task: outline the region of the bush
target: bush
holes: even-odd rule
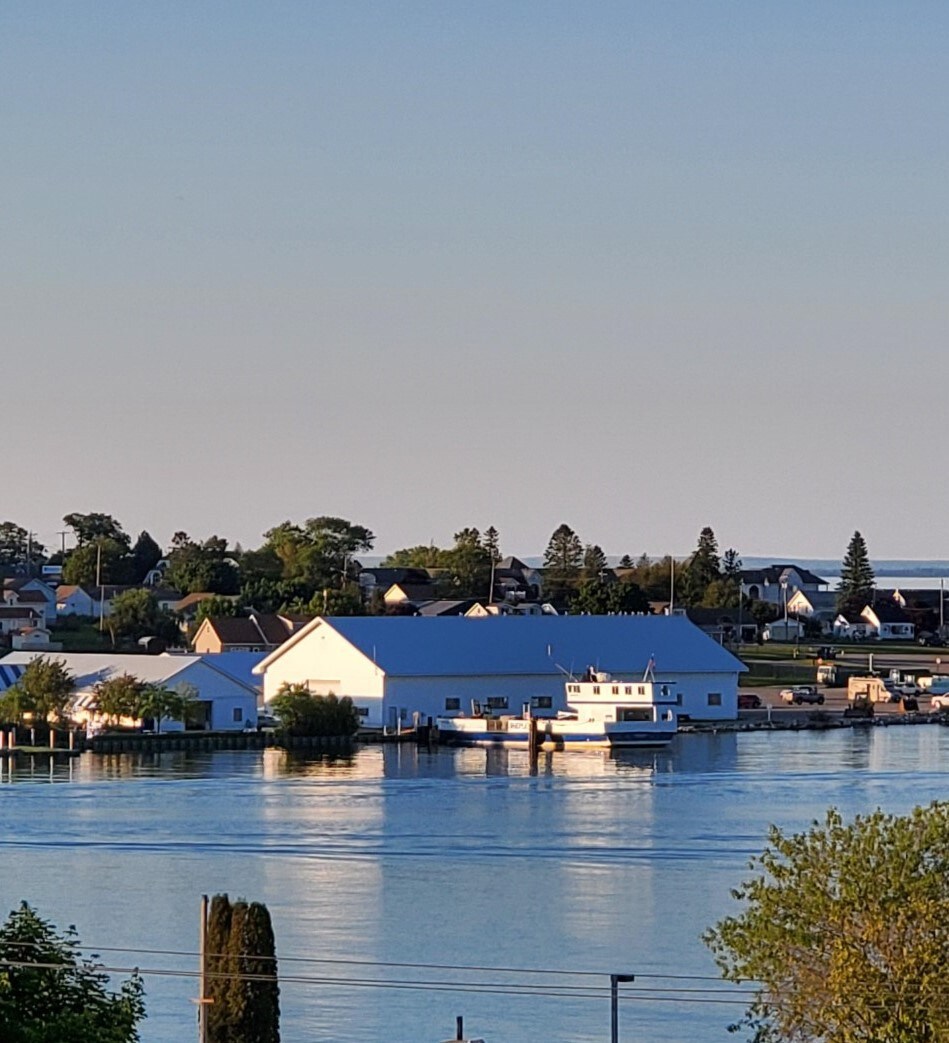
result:
[[[273,711],[280,721],[278,734],[290,737],[306,737],[353,736],[359,728],[359,718],[352,701],[348,696],[340,698],[331,693],[325,696],[311,694],[304,686],[284,684],[271,704]]]

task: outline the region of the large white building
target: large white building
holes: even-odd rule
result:
[[[393,727],[399,720],[410,724],[416,712],[422,719],[455,712],[470,712],[473,699],[485,707],[519,713],[526,702],[539,712],[565,708],[565,680],[591,666],[624,681],[640,678],[651,661],[658,680],[675,682],[682,714],[692,719],[734,719],[737,715],[737,682],[744,665],[685,618],[646,616],[546,616],[510,617],[339,617],[314,619],[265,658],[254,670],[263,676],[264,700],[269,702],[284,684],[303,684],[314,694],[350,696],[359,709],[363,725]]]
[[[194,691],[196,704],[191,718],[195,726],[208,730],[239,730],[257,723],[257,691],[230,671],[214,666],[214,656],[164,654],[153,655],[44,652],[23,651],[11,653],[0,659],[0,692],[17,681],[30,661],[38,656],[61,662],[75,678],[75,693],[73,702],[78,719],[95,720],[95,686],[101,682],[127,673],[147,684],[160,684],[172,689],[185,686]],[[182,722],[162,721],[162,731],[182,730]]]

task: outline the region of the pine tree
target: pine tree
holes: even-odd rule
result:
[[[709,526],[701,530],[696,549],[687,567],[682,598],[687,605],[698,605],[702,603],[709,585],[721,577],[721,562],[719,557],[717,540],[713,531]]]
[[[583,546],[577,534],[567,524],[561,524],[552,535],[544,554],[544,588],[552,600],[562,604],[579,579],[584,552]]]
[[[583,579],[588,580],[597,580],[607,568],[607,558],[601,547],[594,544],[587,544],[584,549],[582,566],[583,570]]]
[[[483,549],[489,554],[489,560],[496,564],[501,558],[498,530],[493,525],[488,527],[483,534],[482,539],[482,543]]]
[[[855,531],[848,545],[841,567],[840,581],[837,597],[837,609],[843,612],[859,612],[872,600],[875,583],[875,575],[871,565],[865,540],[859,531]]]
[[[233,974],[236,969],[228,954],[232,913],[232,907],[227,895],[216,895],[211,899],[206,940],[208,973],[206,995],[212,1002],[207,1005],[208,1043],[229,1043],[230,1035],[228,1020],[228,1006],[226,997],[230,987],[230,978],[223,976]]]
[[[629,569],[634,567],[633,559],[627,554],[625,554],[619,559],[618,568]]]

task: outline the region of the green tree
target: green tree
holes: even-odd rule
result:
[[[608,565],[606,556],[601,547],[595,544],[587,544],[584,548],[582,563],[582,572],[584,580],[594,580],[600,578],[607,569]]]
[[[184,532],[179,532],[174,535],[168,558],[169,563],[165,578],[173,589],[186,593],[208,592],[220,594],[236,594],[240,587],[240,574],[228,552],[226,539],[214,535],[201,542],[194,541]]]
[[[310,588],[310,595],[325,588],[340,588],[357,575],[360,567],[354,555],[371,550],[375,537],[369,529],[338,517],[322,516],[308,519],[302,527],[287,521],[265,533],[266,544],[281,562],[283,579],[302,582]]]
[[[359,717],[350,697],[339,698],[333,694],[325,695],[312,695],[304,685],[284,684],[271,702],[272,710],[281,722],[279,732],[286,737],[309,736],[313,737],[328,736],[353,736],[359,728]]]
[[[622,569],[630,569],[635,567],[634,562],[630,555],[624,554],[619,560],[618,567]]]
[[[217,595],[207,598],[200,602],[196,610],[195,621],[197,626],[206,618],[228,618],[241,617],[248,614],[247,608],[241,596],[235,597]],[[263,611],[272,611],[268,609]]]
[[[34,721],[46,722],[50,717],[60,720],[64,718],[75,689],[75,677],[66,667],[63,661],[41,656],[30,660],[19,678],[0,698],[0,718],[17,723],[21,722],[28,713]]]
[[[289,603],[288,611],[313,616],[361,616],[367,614],[365,602],[357,583],[348,583],[343,589],[326,588],[315,593],[308,603],[294,601]]]
[[[848,545],[841,567],[841,573],[837,596],[837,606],[839,611],[860,612],[867,604],[872,602],[875,583],[875,574],[871,565],[865,540],[859,531],[855,531]]]
[[[130,579],[132,583],[142,583],[148,574],[163,557],[162,549],[147,531],[142,531],[131,548],[129,568]]]
[[[117,992],[108,991],[109,977],[97,970],[95,962],[81,958],[79,938],[71,927],[62,936],[25,902],[11,913],[0,929],[0,1038],[7,1043],[136,1043],[139,1039],[137,1027],[145,1016],[144,990],[141,978],[136,974],[121,984]]]
[[[232,908],[228,953],[236,970],[225,996],[228,1008],[229,1043],[279,1043],[279,993],[274,935],[268,910],[262,903],[237,902]]]
[[[935,803],[900,817],[878,811],[846,823],[834,808],[805,832],[789,835],[772,826],[766,851],[751,862],[752,875],[732,893],[745,907],[736,915],[727,917],[704,935],[725,978],[731,981],[758,983],[741,1025],[754,1032],[754,1040],[778,1043],[942,1043],[949,1038],[949,1007],[945,999],[944,969],[949,961],[949,908],[944,885],[949,875],[949,804]]]
[[[580,579],[584,551],[583,545],[575,532],[567,524],[562,524],[552,533],[544,555],[544,588],[547,595],[554,601],[563,604]]]
[[[126,672],[96,683],[94,690],[96,707],[100,715],[114,724],[122,717],[137,719],[141,716],[139,711],[144,683],[130,673]]]
[[[236,961],[229,948],[232,914],[232,906],[227,895],[216,895],[210,900],[206,940],[208,973],[206,995],[211,1002],[206,1006],[208,1043],[230,1043],[230,1029],[227,997],[233,975],[237,972]]]
[[[449,553],[450,582],[453,593],[462,597],[487,597],[490,580],[491,564],[490,552],[485,548],[478,528],[467,527],[454,534],[454,546]]]
[[[570,605],[570,609],[573,613],[596,615],[619,614],[648,614],[650,610],[649,601],[639,586],[632,582],[611,582],[600,579],[582,581]]]
[[[179,685],[176,689],[171,689],[160,683],[143,684],[138,694],[135,716],[143,720],[147,718],[153,720],[156,733],[161,734],[162,719],[186,722],[194,702],[194,697],[184,689],[192,686]]]
[[[69,584],[89,585],[98,583],[105,584],[117,584],[125,582],[129,573],[128,545],[112,538],[103,536],[83,543],[67,553],[63,566],[63,582]]]
[[[8,572],[18,569],[25,569],[28,563],[34,566],[43,562],[46,558],[46,548],[30,536],[27,530],[11,521],[5,521],[0,524],[0,570]]]
[[[135,641],[144,636],[158,636],[171,643],[177,643],[179,636],[178,624],[171,614],[161,609],[156,599],[146,588],[134,588],[118,594],[113,600],[111,612],[106,621],[114,644],[118,638]]]
[[[690,605],[701,605],[709,585],[720,578],[721,566],[717,541],[713,530],[707,526],[700,531],[696,550],[689,561],[685,572],[684,583],[677,595],[677,600],[681,600]]]
[[[493,525],[488,527],[483,534],[482,539],[482,546],[488,556],[488,560],[496,565],[501,559],[499,536],[498,530]]]
[[[63,521],[67,528],[72,530],[80,547],[101,540],[111,540],[120,544],[128,551],[131,543],[129,536],[125,533],[120,523],[115,520],[111,515],[96,512],[84,514],[76,512],[64,516]]]
[[[450,560],[450,551],[436,546],[433,542],[428,545],[420,545],[396,550],[384,558],[382,562],[382,567],[436,569],[447,568]]]

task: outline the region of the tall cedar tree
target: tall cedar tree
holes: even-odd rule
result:
[[[208,1043],[279,1043],[279,992],[274,936],[269,913],[264,905],[240,900],[232,904],[226,895],[216,895],[211,901],[207,938],[208,997],[214,1001],[208,1005]]]
[[[837,607],[840,612],[859,612],[872,600],[875,583],[875,575],[870,562],[866,542],[859,531],[855,531],[850,541],[841,566],[841,572],[837,598]]]

